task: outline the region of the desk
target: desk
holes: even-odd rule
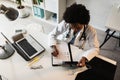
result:
[[[49,46],[48,45],[48,35],[45,34],[40,32],[37,32],[37,30],[33,31],[31,31],[30,34],[39,42],[45,47],[46,51],[38,57],[40,57],[40,60],[35,64],[33,65],[36,66],[41,65],[44,67],[41,69],[35,69],[37,70],[30,69],[29,65],[28,67],[29,62],[25,61],[16,51],[10,58],[4,60],[0,60],[0,74],[7,78],[9,80],[74,80],[76,76],[76,74],[72,74],[77,71],[80,72],[84,71],[87,68],[85,67],[77,69],[73,69],[65,68],[60,66],[56,67],[53,67],[51,64],[51,51]],[[14,30],[13,28],[13,33],[11,30],[7,36],[9,36],[13,35],[14,31]],[[116,62],[110,60],[106,58],[104,58],[108,61],[114,63],[112,64],[116,64]]]
[[[42,69],[38,69],[36,70],[30,69],[30,67],[28,65],[29,62],[25,61],[16,51],[10,58],[4,60],[0,60],[0,74],[7,78],[9,80],[74,80],[74,79],[76,76],[76,74],[72,74],[73,70],[74,72],[75,70],[68,69],[60,66],[58,67],[53,67],[51,64],[51,54],[50,47],[48,45],[48,36],[45,34],[40,32],[34,31],[35,32],[30,32],[31,35],[39,42],[45,47],[46,51],[39,56],[41,59],[35,64],[34,63],[34,67],[36,65],[39,66],[37,65],[42,65],[43,67]],[[79,71],[85,70],[85,68],[80,68]],[[11,33],[7,34],[9,36],[13,33],[9,34]]]

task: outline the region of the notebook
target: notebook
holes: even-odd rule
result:
[[[56,46],[59,52],[59,55],[57,57],[51,56],[52,58],[52,66],[58,66],[62,65],[62,62],[65,61],[70,61],[70,56],[68,48],[67,43],[63,42],[59,42]],[[63,48],[63,46],[64,46],[64,47]]]
[[[78,67],[76,66],[78,62],[81,58],[83,54],[83,50],[82,50],[75,46],[65,42],[59,42],[56,47],[57,47],[58,51],[59,51],[59,55],[56,57],[52,56],[52,66],[59,66],[72,67]]]

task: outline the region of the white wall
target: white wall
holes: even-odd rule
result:
[[[97,28],[101,30],[105,30],[106,29],[105,26],[106,21],[109,13],[111,9],[114,4],[120,4],[120,0],[67,0],[67,5],[69,5],[74,2],[76,1],[77,3],[81,3],[85,5],[87,8],[88,9],[90,10],[91,20],[90,19],[90,24]]]
[[[67,0],[67,7],[76,2],[76,0]]]

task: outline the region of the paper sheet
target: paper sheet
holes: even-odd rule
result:
[[[67,43],[63,42],[60,42],[57,46],[58,52],[59,50],[59,55],[57,57],[53,57],[53,64],[62,64],[62,61],[70,61],[70,57]]]
[[[71,59],[70,60],[70,55],[68,47],[68,43],[64,42],[60,42],[57,46],[58,52],[59,50],[59,55],[57,57],[53,57],[53,64],[62,64],[63,61],[70,61]],[[79,61],[81,59],[82,53],[83,51],[77,47],[73,45],[71,45],[71,49],[73,61]]]

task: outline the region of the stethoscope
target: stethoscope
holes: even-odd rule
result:
[[[86,25],[84,25],[83,30],[83,32],[79,40],[79,41],[82,40],[86,40],[86,33],[85,32],[88,26]],[[69,38],[70,37],[71,29],[70,27],[67,34],[66,33],[66,38]]]

